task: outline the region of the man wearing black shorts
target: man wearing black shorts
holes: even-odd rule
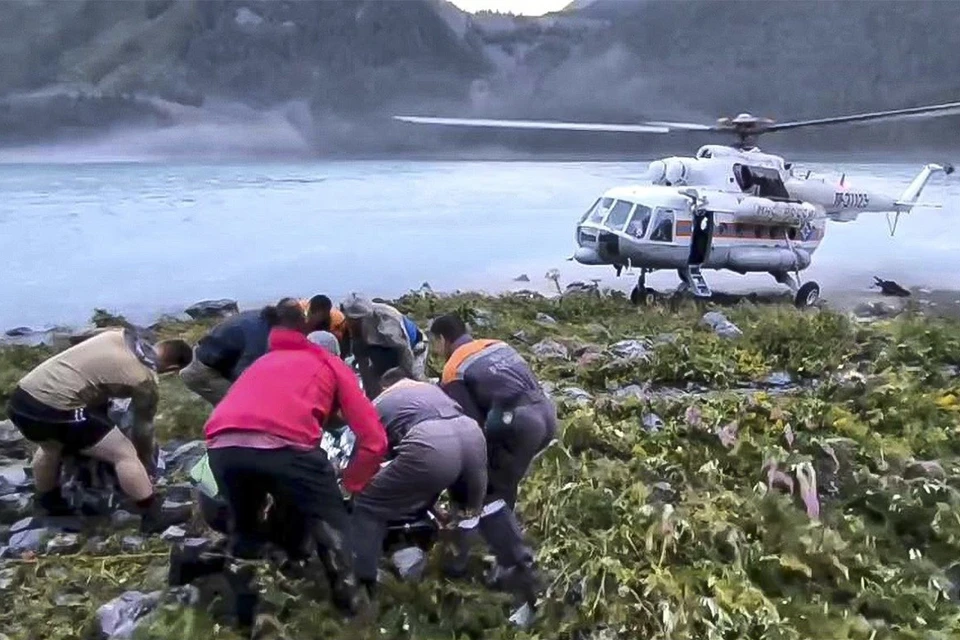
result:
[[[159,398],[158,374],[177,371],[189,364],[193,352],[183,340],[170,340],[151,345],[128,329],[108,329],[46,360],[20,380],[8,403],[7,411],[13,423],[27,439],[39,445],[32,467],[40,508],[53,516],[71,511],[59,488],[60,464],[63,456],[81,454],[114,465],[121,488],[136,504],[143,516],[142,528],[149,532],[161,529],[160,508],[147,468],[153,466],[154,443],[152,423]],[[107,408],[111,398],[130,398],[135,419],[130,440],[108,418]]]

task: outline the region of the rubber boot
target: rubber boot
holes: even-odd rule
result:
[[[227,580],[233,594],[233,605],[237,626],[244,632],[251,633],[257,616],[257,609],[259,601],[258,593],[254,583],[255,573],[255,568],[251,563],[233,562],[228,565],[226,570]]]
[[[141,508],[140,511],[142,517],[141,524],[141,533],[147,535],[161,533],[171,526],[182,524],[190,516],[179,511],[164,512],[163,507],[164,497],[156,493],[150,505],[145,508]]]
[[[175,587],[190,584],[195,580],[210,575],[223,572],[226,567],[227,559],[225,555],[190,549],[178,545],[171,548],[168,575],[168,586]]]
[[[77,511],[73,507],[64,497],[59,486],[57,488],[48,492],[38,495],[37,500],[38,510],[44,515],[52,517],[60,517],[77,515]]]
[[[445,554],[442,571],[444,576],[450,579],[463,579],[469,571],[470,554],[473,546],[479,536],[478,528],[466,529],[458,527],[451,534],[451,548]]]

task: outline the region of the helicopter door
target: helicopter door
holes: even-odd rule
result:
[[[690,250],[688,264],[698,266],[704,264],[708,258],[711,249],[714,225],[713,211],[701,210],[697,209],[693,214],[693,223]]]

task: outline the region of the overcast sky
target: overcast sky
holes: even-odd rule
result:
[[[515,14],[540,15],[561,9],[569,4],[572,0],[451,0],[452,3],[467,11],[472,12],[483,10],[488,10],[504,12],[511,12]]]

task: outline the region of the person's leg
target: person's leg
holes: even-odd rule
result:
[[[154,493],[152,483],[131,441],[119,431],[116,427],[112,427],[95,443],[80,450],[82,454],[111,464],[114,466],[120,486],[124,493],[138,504],[152,497]]]
[[[273,467],[277,464],[278,451],[250,449],[239,447],[211,448],[208,453],[211,469],[225,501],[229,507],[231,526],[231,549],[234,556],[241,558],[258,558],[263,544],[261,516],[268,492],[273,489],[271,473]]]
[[[196,358],[196,351],[190,365],[181,370],[179,374],[185,386],[215,407],[223,398],[229,390],[231,382],[225,378],[217,371],[205,365]]]
[[[40,444],[33,457],[32,466],[35,488],[39,495],[44,495],[56,490],[59,494],[59,479],[61,464],[62,445],[53,441],[47,441]]]
[[[334,471],[323,450],[318,448],[307,452],[285,450],[283,464],[271,470],[275,476],[275,484],[271,491],[279,499],[296,510],[304,520],[311,543],[315,544],[318,555],[325,568],[335,604],[347,613],[354,614],[360,609],[358,585],[354,571],[350,527],[350,518],[343,501]]]

